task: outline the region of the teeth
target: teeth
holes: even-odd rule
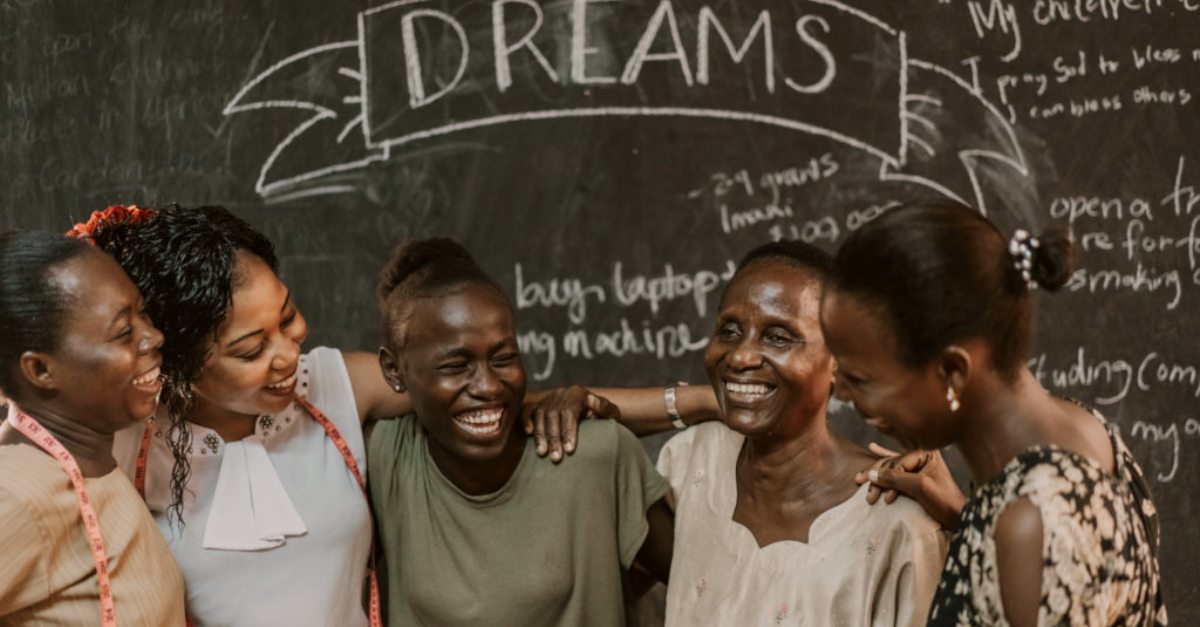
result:
[[[763,396],[767,394],[771,391],[772,387],[764,384],[746,384],[742,383],[726,382],[725,385],[727,391],[734,393],[755,396]]]
[[[284,389],[290,386],[296,382],[297,376],[295,373],[293,375],[277,384],[265,386],[269,389]]]
[[[467,431],[478,434],[488,434],[493,433],[499,430],[501,418],[504,412],[503,408],[486,410],[479,410],[461,413],[454,417],[457,422],[464,427]]]
[[[160,376],[160,368],[156,368],[137,378],[132,382],[136,385],[148,385],[154,382]]]

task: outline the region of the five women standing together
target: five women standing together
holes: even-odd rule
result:
[[[668,624],[920,625],[932,600],[930,625],[1166,624],[1157,573],[1157,521],[1139,469],[1113,429],[1078,406],[1050,397],[1022,365],[1032,341],[1032,288],[1061,286],[1070,265],[1069,241],[1051,236],[1007,238],[967,207],[933,204],[891,210],[850,237],[834,260],[805,245],[781,243],[751,253],[726,288],[705,362],[716,398],[702,390],[690,423],[719,404],[721,420],[681,433],[665,447],[656,472],[632,434],[611,422],[582,424],[579,451],[556,465],[537,458],[545,449],[516,427],[527,395],[511,303],[461,247],[438,239],[401,248],[384,273],[379,292],[386,342],[379,356],[300,347],[307,331],[265,238],[223,209],[112,210],[79,230],[113,258],[66,238],[20,234],[2,238],[5,345],[0,389],[21,409],[0,430],[0,493],[0,545],[21,547],[55,530],[75,557],[50,553],[0,567],[0,617],[19,623],[48,607],[105,610],[104,571],[110,570],[117,615],[128,624],[179,624],[183,602],[172,550],[186,580],[188,617],[197,625],[365,625],[385,601],[389,624],[620,624],[630,568],[668,579]],[[824,418],[831,386],[884,431],[921,447],[959,446],[980,488],[964,509],[939,583],[945,547],[937,525],[912,502],[872,510],[852,478],[873,466],[874,458],[828,431]],[[59,438],[79,462],[106,544],[107,565],[79,562],[88,544],[62,470],[35,472],[45,487],[15,470],[56,464],[15,430],[24,415]],[[616,390],[611,397],[637,432],[659,419],[643,393]],[[617,411],[598,396],[566,394],[565,420]],[[942,520],[962,502],[932,489],[912,495]],[[384,557],[382,594],[368,568],[373,538],[368,487]],[[61,563],[82,563],[70,586],[39,583]],[[145,591],[130,588],[147,566],[158,574]],[[884,487],[903,487],[896,470],[873,475]],[[363,434],[363,421],[414,412],[416,419],[385,420]],[[140,490],[161,534],[138,529],[150,522],[136,494]],[[32,262],[26,250],[35,240],[48,252]],[[53,297],[30,303],[34,287]],[[928,474],[940,466],[900,466]],[[111,470],[119,462],[135,485]],[[156,404],[160,366],[164,403]],[[32,311],[33,323],[9,324]]]

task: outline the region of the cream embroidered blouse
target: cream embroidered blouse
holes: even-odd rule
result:
[[[760,548],[749,530],[731,519],[736,502],[735,465],[744,438],[718,421],[695,426],[671,439],[660,453],[658,469],[670,481],[676,514],[674,556],[667,593],[666,626],[787,625],[819,625],[831,627],[923,626],[945,557],[946,540],[938,525],[915,503],[904,498],[887,507],[867,505],[864,486],[848,500],[819,516],[810,529],[809,542],[783,541]]]

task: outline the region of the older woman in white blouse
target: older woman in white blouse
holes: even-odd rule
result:
[[[778,242],[754,250],[742,261],[723,295],[714,334],[705,356],[705,364],[724,418],[694,427],[670,440],[659,455],[658,468],[670,481],[676,516],[674,555],[667,595],[666,625],[832,625],[885,627],[923,625],[944,559],[945,541],[938,525],[914,501],[886,510],[870,508],[853,477],[873,464],[874,456],[829,431],[825,416],[836,364],[823,341],[818,315],[822,286],[830,265],[828,254],[800,242]]]

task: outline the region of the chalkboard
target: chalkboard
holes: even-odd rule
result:
[[[889,205],[915,197],[948,196],[978,207],[1008,231],[1059,221],[1072,225],[1083,255],[1065,293],[1041,299],[1039,337],[1030,366],[1048,389],[1093,403],[1116,423],[1150,477],[1163,518],[1164,585],[1174,624],[1200,624],[1200,379],[1200,0],[982,0],[604,1],[600,0],[352,3],[330,0],[196,0],[191,2],[0,0],[3,112],[0,118],[0,226],[62,230],[108,203],[224,204],[262,228],[278,245],[286,278],[310,321],[311,343],[373,350],[379,338],[372,294],[376,273],[394,245],[411,236],[447,234],[461,239],[509,289],[519,309],[523,347],[534,384],[640,385],[704,379],[700,361],[717,296],[736,257],[771,238],[801,238],[830,249]],[[833,420],[862,441],[874,434],[842,409]]]

